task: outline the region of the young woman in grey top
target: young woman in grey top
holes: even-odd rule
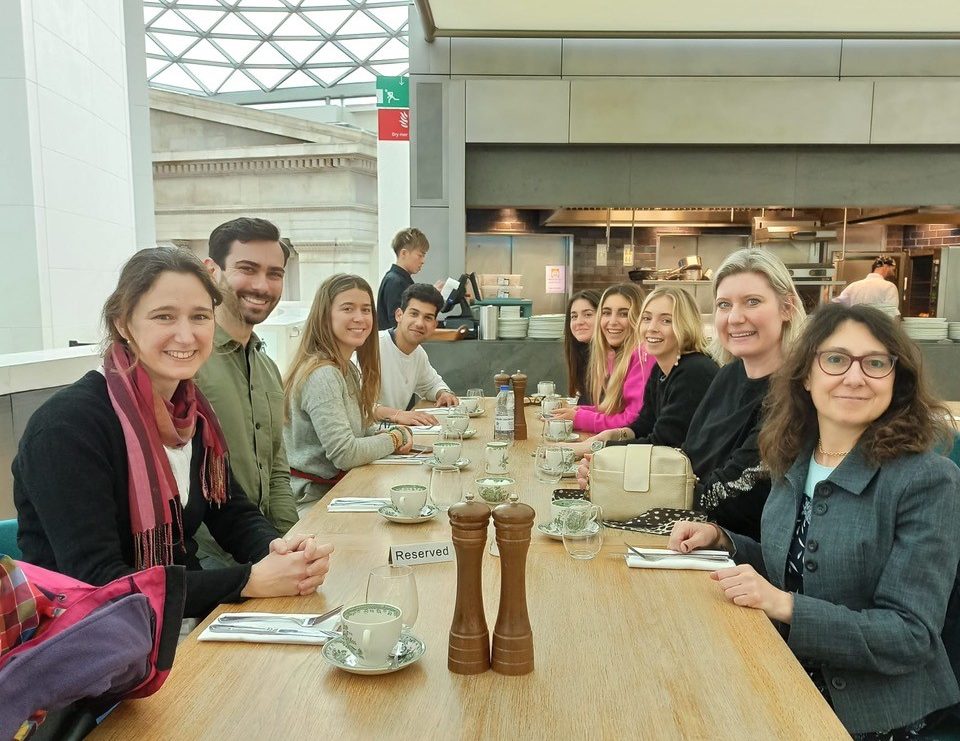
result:
[[[284,440],[291,469],[291,484],[300,512],[324,495],[349,469],[366,464],[395,452],[407,453],[413,444],[410,428],[397,426],[382,430],[373,420],[380,384],[380,361],[373,296],[368,282],[356,275],[336,274],[327,279],[319,288],[309,314],[301,344],[284,380],[285,408]],[[359,367],[350,361],[355,352]]]

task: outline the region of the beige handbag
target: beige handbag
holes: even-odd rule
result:
[[[694,486],[697,480],[689,460],[680,449],[646,444],[606,447],[594,453],[589,474],[590,500],[602,508],[603,518],[607,520],[626,520],[654,508],[692,509]]]

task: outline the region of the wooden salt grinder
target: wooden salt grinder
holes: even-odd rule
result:
[[[495,388],[493,396],[496,397],[499,393],[501,386],[505,385],[510,386],[510,375],[505,372],[505,370],[501,370],[499,373],[495,374],[494,379]]]
[[[485,503],[473,501],[473,493],[467,493],[465,501],[450,506],[448,513],[452,529],[452,541],[456,552],[457,570],[457,588],[454,617],[449,633],[448,654],[448,670],[458,674],[478,674],[490,669],[490,639],[483,606],[481,575],[482,560],[487,541],[490,509]]]
[[[494,671],[507,675],[521,675],[533,671],[534,665],[533,637],[528,615],[525,586],[526,557],[536,512],[529,505],[518,502],[518,496],[514,491],[509,503],[500,505],[494,509],[493,516],[501,564],[501,588],[499,609],[494,631],[492,655],[492,667]]]
[[[527,433],[524,402],[527,376],[519,370],[511,376],[515,398],[514,421],[514,440],[523,440],[527,439]]]

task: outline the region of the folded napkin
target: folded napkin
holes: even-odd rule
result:
[[[638,548],[637,550],[647,555],[654,556],[654,559],[645,559],[633,554],[627,553],[626,560],[628,567],[635,568],[714,571],[721,569],[736,566],[735,562],[727,556],[724,560],[716,560],[704,558],[699,558],[695,555],[682,555],[665,549],[647,548]],[[721,551],[702,551],[703,555],[727,555]]]
[[[413,452],[406,454],[392,454],[376,460],[372,461],[370,465],[420,465],[433,458],[433,454],[424,452]]]
[[[275,616],[279,613],[228,613],[232,616],[250,618],[250,621],[224,623],[220,623],[219,617],[198,636],[197,641],[235,642],[276,643],[322,645],[329,639],[318,632],[314,635],[309,634],[310,630],[321,629],[331,631],[338,629],[340,618],[339,613],[310,628],[298,626],[295,622],[286,620],[257,620],[257,618]],[[303,632],[296,634],[273,634],[243,633],[238,631],[224,632],[212,632],[210,627],[217,624],[238,627],[276,628],[293,629]],[[293,618],[308,618],[310,614],[282,613]]]
[[[441,425],[417,425],[409,427],[414,434],[425,435],[439,434],[443,431]]]
[[[450,409],[449,407],[436,407],[432,408],[418,408],[413,411],[434,415],[432,416],[445,415],[449,413]]]
[[[330,501],[327,506],[328,512],[376,512],[383,506],[390,503],[390,498],[371,498],[349,497],[340,497]]]

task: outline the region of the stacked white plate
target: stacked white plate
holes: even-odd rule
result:
[[[960,322],[948,322],[948,338],[954,341],[960,342]]]
[[[497,335],[499,339],[522,339],[526,338],[528,329],[529,319],[525,318],[499,318],[497,325]]]
[[[917,341],[938,341],[947,339],[948,333],[948,324],[946,318],[934,318],[904,317],[903,322],[904,330],[908,336]]]
[[[530,317],[527,335],[528,338],[539,339],[562,339],[564,335],[565,314],[547,314],[545,315],[538,315]]]

